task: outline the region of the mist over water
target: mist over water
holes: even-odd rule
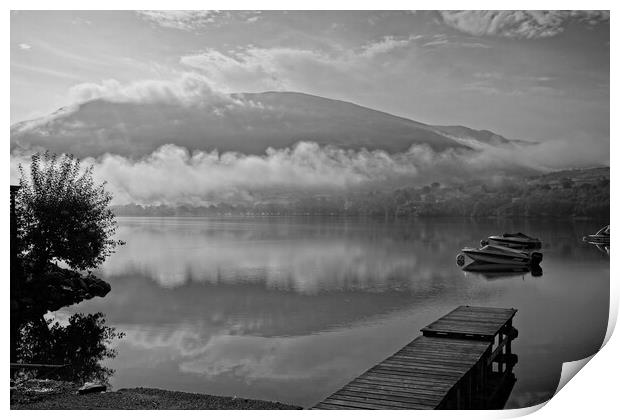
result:
[[[418,336],[419,329],[461,304],[518,308],[514,325],[520,332],[512,347],[520,359],[515,368],[517,381],[506,408],[521,407],[540,403],[552,395],[559,380],[562,362],[588,357],[599,348],[606,330],[609,300],[609,257],[579,239],[600,227],[598,222],[563,222],[523,220],[421,219],[387,222],[357,219],[319,218],[120,218],[118,236],[128,243],[107,261],[98,274],[113,286],[109,295],[56,313],[59,318],[74,312],[105,311],[109,324],[128,334],[117,346],[119,356],[108,364],[118,371],[111,381],[114,388],[142,386],[282,401],[308,407]],[[471,246],[490,233],[521,230],[543,239],[543,276],[510,273],[490,275],[463,272],[455,263],[455,256],[463,246]]]
[[[574,162],[574,149],[568,157],[561,142],[520,146],[492,146],[479,144],[475,150],[461,150],[449,149],[440,153],[424,145],[414,145],[404,153],[390,153],[380,150],[360,150],[344,149],[333,146],[321,146],[312,142],[301,142],[290,148],[278,149],[270,148],[262,155],[251,155],[233,152],[219,153],[215,151],[192,151],[172,144],[161,147],[150,155],[137,159],[110,154],[97,158],[86,158],[85,163],[94,165],[94,174],[97,181],[104,182],[114,198],[113,204],[176,205],[202,205],[220,202],[250,202],[258,200],[265,194],[285,197],[287,193],[306,194],[348,192],[363,188],[379,188],[392,189],[404,185],[422,185],[433,182],[450,183],[473,179],[482,179],[490,183],[505,178],[545,172]],[[11,157],[11,181],[18,182],[18,165],[29,168],[30,153],[14,151]],[[581,162],[597,161],[585,153],[580,155]]]

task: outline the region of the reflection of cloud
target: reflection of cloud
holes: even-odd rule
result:
[[[191,232],[162,221],[161,229],[144,230],[147,226],[121,227],[117,237],[127,239],[127,244],[104,264],[102,271],[106,277],[118,276],[128,273],[139,273],[155,280],[162,286],[175,287],[185,284],[189,280],[200,283],[223,284],[264,284],[270,288],[311,294],[327,290],[373,290],[398,289],[410,290],[423,287],[432,277],[431,271],[417,270],[419,256],[389,244],[384,248],[376,248],[371,245],[344,240],[306,237],[304,241],[279,240],[275,237],[263,237],[269,231],[258,231],[239,236],[222,236],[210,230],[209,222],[205,220],[205,226],[194,225]],[[167,230],[165,226],[178,228]]]
[[[212,377],[227,374],[240,377],[249,382],[268,379],[281,381],[294,380],[307,380],[314,378],[324,377],[339,371],[346,371],[346,365],[343,365],[344,360],[353,356],[348,349],[337,357],[332,348],[330,353],[322,352],[307,352],[308,348],[313,344],[312,336],[285,338],[268,338],[249,336],[231,336],[223,335],[214,338],[205,346],[202,354],[197,357],[181,362],[179,367],[181,371]]]
[[[373,360],[379,360],[402,345],[401,333],[420,326],[414,319],[393,320],[389,329],[381,322],[354,326],[330,332],[288,337],[279,336],[265,337],[235,334],[223,329],[208,335],[202,333],[205,323],[179,324],[172,334],[166,326],[150,328],[146,333],[140,327],[128,326],[121,327],[127,334],[120,344],[119,357],[114,361],[118,373],[113,379],[116,387],[145,385],[160,387],[170,387],[168,380],[172,379],[176,387],[192,391],[282,401],[304,405],[308,405],[324,397],[326,393],[343,385],[346,380],[366,369]],[[131,379],[137,367],[150,373],[146,376],[138,375],[139,380]]]
[[[284,221],[216,221],[212,219],[122,219],[118,236],[129,242],[106,262],[100,275],[112,285],[112,292],[103,300],[96,300],[80,305],[86,311],[104,311],[109,314],[109,322],[119,325],[176,325],[168,333],[184,331],[194,324],[201,335],[183,334],[189,342],[206,343],[214,335],[294,336],[314,333],[384,316],[422,302],[438,302],[439,297],[449,301],[462,287],[454,288],[452,282],[460,282],[456,265],[445,262],[453,260],[454,247],[448,241],[455,231],[445,231],[441,234],[411,225],[396,232],[368,229],[363,222],[345,226],[335,223],[309,225]],[[140,332],[143,341],[149,342],[151,330],[147,328]],[[386,239],[391,235],[404,235],[407,239]]]
[[[321,333],[319,340],[314,334],[289,337],[266,337],[232,334],[233,331],[224,329],[204,331],[208,326],[204,322],[177,326],[173,331],[163,328],[152,328],[146,331],[129,326],[125,327],[126,336],[123,340],[123,345],[130,346],[136,350],[169,355],[178,366],[180,373],[198,375],[206,380],[217,380],[224,381],[226,377],[233,378],[249,383],[256,381],[274,381],[279,382],[325,380],[333,380],[334,376],[347,376],[363,367],[364,359],[375,353],[379,355],[385,352],[386,344],[378,340],[374,342],[367,340],[368,330],[375,330],[381,327],[376,325],[364,325],[335,332]],[[382,332],[389,336],[393,334]]]
[[[31,49],[31,45],[25,43],[22,43],[18,44],[18,47],[22,50],[29,50]]]
[[[565,23],[570,19],[578,20],[592,26],[602,22],[609,21],[609,11],[534,11],[440,11],[444,23],[466,33],[477,36],[489,35],[513,38],[541,38],[555,36],[563,31]]]

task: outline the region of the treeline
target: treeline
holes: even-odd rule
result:
[[[408,187],[385,191],[370,191],[338,195],[321,195],[305,196],[283,202],[259,202],[245,205],[217,204],[206,206],[142,206],[136,205],[118,206],[113,209],[120,216],[255,216],[304,215],[361,216],[391,218],[401,218],[421,216],[509,217],[579,217],[608,218],[610,206],[609,179],[601,177],[588,180],[564,178],[550,182],[542,179],[506,180],[494,185],[476,181],[453,186],[443,186],[437,182],[421,187]]]
[[[416,214],[422,216],[460,216],[483,217],[578,217],[609,218],[610,202],[609,180],[594,184],[586,183],[579,185],[564,185],[554,189],[547,184],[539,184],[524,186],[512,186],[496,188],[482,187],[479,192],[474,189],[471,193],[461,197],[453,197],[422,204],[415,209]]]

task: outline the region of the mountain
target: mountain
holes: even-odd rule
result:
[[[470,144],[474,146],[479,143],[498,146],[510,144],[515,145],[531,145],[536,143],[528,141],[513,139],[507,139],[500,135],[487,130],[476,130],[463,126],[434,126],[435,129],[464,144]]]
[[[59,153],[71,153],[78,157],[97,156],[107,153],[136,157],[147,155],[162,145],[171,143],[193,150],[206,150],[233,151],[248,154],[263,154],[269,147],[280,148],[288,147],[300,141],[309,141],[349,149],[381,149],[391,153],[405,151],[413,144],[426,144],[435,151],[517,143],[489,131],[480,131],[458,126],[432,126],[347,102],[294,92],[267,92],[234,94],[206,103],[185,103],[177,101],[149,101],[135,102],[98,99],[61,109],[47,117],[15,124],[11,128],[11,149],[40,147]]]

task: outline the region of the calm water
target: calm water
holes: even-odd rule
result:
[[[114,388],[142,386],[271,400],[306,406],[312,405],[416,337],[419,329],[461,304],[518,308],[514,326],[520,331],[512,349],[520,357],[515,369],[517,381],[506,408],[522,407],[545,401],[555,392],[563,362],[584,358],[599,349],[606,331],[609,301],[609,257],[594,247],[580,242],[582,235],[598,230],[600,222],[486,221],[429,219],[401,222],[381,222],[365,220],[309,219],[119,218],[118,237],[128,242],[97,273],[113,286],[109,295],[56,313],[61,318],[73,312],[105,312],[109,323],[128,335],[117,343],[118,357],[107,364],[117,371],[111,382]],[[465,273],[455,264],[455,256],[463,246],[473,246],[489,234],[520,230],[543,239],[543,275],[515,274],[508,276]]]

